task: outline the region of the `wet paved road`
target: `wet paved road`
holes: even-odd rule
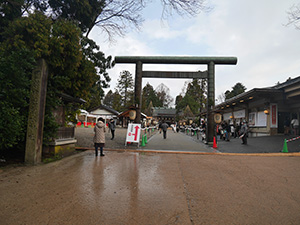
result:
[[[123,135],[118,131],[120,140],[112,141],[108,140],[105,153],[106,157],[96,158],[93,151],[86,151],[53,163],[31,167],[27,166],[0,170],[0,224],[128,224],[132,225],[139,224],[300,224],[300,157],[240,156],[235,155],[159,154],[147,151],[137,153],[129,152],[107,151],[108,147],[124,145]],[[210,153],[215,151],[193,137],[168,131],[167,139],[163,139],[161,134],[157,133],[150,138],[147,145],[138,149],[142,150],[187,151],[197,153]],[[264,152],[279,152],[281,148],[282,137],[250,138],[248,146],[241,146],[238,139],[227,142],[220,141],[218,145],[221,152],[249,152],[253,153]],[[88,133],[83,143],[91,144],[91,134],[90,129],[80,129]],[[298,151],[298,142],[288,146],[291,151]]]
[[[186,135],[183,133],[175,133],[171,130],[167,130],[167,138],[165,139],[163,138],[163,134],[158,132],[149,139],[148,142],[145,147],[141,147],[141,149],[156,150],[165,150],[180,151],[201,152],[214,152],[214,150],[207,145],[201,143],[195,139],[190,136]]]
[[[121,224],[260,224],[300,224],[300,157],[268,157],[246,156],[196,155],[172,154],[137,153],[105,151],[106,157],[95,157],[93,151],[86,151],[53,163],[31,167],[21,167],[6,169],[0,172],[0,224],[110,224],[114,225]]]

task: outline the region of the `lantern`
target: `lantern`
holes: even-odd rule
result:
[[[134,110],[130,110],[129,112],[129,116],[130,120],[134,120],[136,117],[136,111]]]

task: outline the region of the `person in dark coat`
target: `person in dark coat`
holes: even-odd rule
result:
[[[241,134],[240,139],[242,140],[242,144],[247,144],[248,128],[247,123],[245,122],[243,122],[240,130],[240,136]]]
[[[226,128],[225,126],[226,132],[226,141],[230,141],[231,129],[231,128],[229,124],[225,122],[225,124]]]
[[[115,135],[114,136],[115,132],[115,127],[116,127],[114,119],[111,119],[108,125],[109,125],[110,130],[112,135],[111,140],[113,140]]]
[[[161,125],[161,128],[163,132],[163,138],[166,139],[166,135],[168,127],[169,127],[167,123],[163,122]]]
[[[105,138],[106,126],[102,117],[101,117],[96,121],[98,121],[94,128],[94,132],[95,132],[94,138],[95,152],[95,156],[98,156],[98,149],[100,146],[100,156],[106,156],[103,153],[103,148],[105,145]]]
[[[290,120],[287,116],[284,121],[284,135],[289,135],[290,131]]]

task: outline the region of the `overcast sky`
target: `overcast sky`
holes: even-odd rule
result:
[[[100,29],[95,27],[89,37],[95,41],[106,55],[119,56],[234,56],[238,58],[238,65],[216,65],[215,76],[215,94],[216,98],[227,90],[231,89],[237,82],[241,82],[247,89],[274,86],[278,81],[283,82],[289,77],[294,78],[300,75],[300,30],[296,30],[293,26],[287,27],[283,25],[287,23],[287,12],[291,6],[300,1],[286,0],[262,0],[242,1],[238,0],[208,1],[208,5],[213,6],[213,10],[207,13],[204,12],[195,17],[190,18],[177,16],[170,17],[167,21],[162,22],[160,1],[156,0],[144,10],[145,21],[140,32],[132,30],[124,37],[115,37],[117,41],[113,44],[105,42],[105,38]],[[174,98],[181,93],[185,80],[175,79],[150,79],[143,79],[143,87],[149,82],[155,89],[160,83],[164,83],[170,90],[170,94]],[[144,65],[143,70],[166,70],[191,71],[206,70],[208,66],[202,65]],[[108,72],[111,78],[110,88],[105,91],[114,90],[121,71],[128,70],[135,76],[135,65],[123,64],[118,64]]]

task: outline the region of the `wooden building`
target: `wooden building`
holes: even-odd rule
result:
[[[225,101],[223,103],[216,105],[214,111],[221,114],[224,120],[232,124],[238,125],[243,121],[247,121],[250,129],[250,136],[275,135],[284,133],[284,123],[286,119],[290,121],[296,117],[299,121],[300,113],[300,76],[293,79],[289,78],[284,82],[271,87],[263,88],[255,88],[241,94]]]

